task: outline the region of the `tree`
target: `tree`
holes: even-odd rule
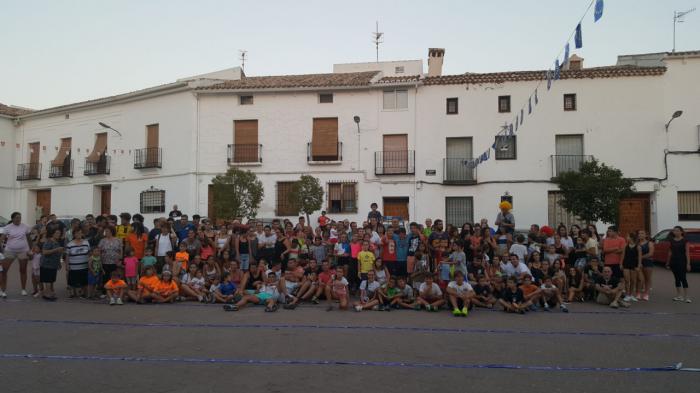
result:
[[[289,201],[292,207],[298,212],[305,214],[306,216],[307,223],[310,223],[309,219],[309,215],[316,211],[321,210],[324,198],[324,191],[320,183],[319,179],[309,175],[301,175],[300,179],[293,185],[289,194]]]
[[[600,221],[608,223],[617,223],[618,219],[619,203],[621,199],[628,196],[634,191],[633,187],[634,183],[631,179],[625,178],[620,170],[601,163],[595,160],[581,164],[580,172],[572,171],[562,173],[555,181],[558,185],[563,197],[560,203],[563,208],[589,223]]]
[[[212,179],[213,205],[216,218],[222,219],[241,218],[254,218],[264,195],[264,189],[262,183],[255,174],[249,171],[244,171],[237,168],[230,168],[225,175],[219,175]]]

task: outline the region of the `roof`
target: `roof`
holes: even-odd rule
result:
[[[700,50],[693,50],[695,51],[691,51],[671,52],[667,52],[666,55],[668,57],[676,57],[695,56],[699,56],[700,54]]]
[[[457,75],[449,75],[425,78],[422,82],[426,85],[472,84],[487,83],[497,83],[540,80],[546,78],[546,71],[542,70],[540,71],[523,71],[491,73],[468,73]],[[640,76],[655,76],[665,74],[666,67],[642,67],[626,65],[624,66],[611,66],[587,68],[579,70],[561,70],[560,79],[584,79],[629,77]]]
[[[3,115],[12,117],[21,115],[32,112],[31,111],[31,110],[23,108],[21,108],[5,105],[1,103],[0,104],[0,115]]]
[[[209,86],[201,87],[197,90],[237,90],[260,89],[295,88],[357,87],[370,85],[373,79],[379,72],[377,71],[371,71],[367,72],[341,73],[314,74],[296,75],[246,77],[237,80],[227,81]]]
[[[399,76],[383,77],[375,82],[378,84],[387,84],[408,83],[414,83],[419,81],[421,77],[420,75],[407,75],[405,76]]]

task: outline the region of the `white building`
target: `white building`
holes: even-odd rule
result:
[[[624,65],[585,68],[577,56],[548,92],[545,83],[538,88],[538,103],[512,139],[500,139],[489,160],[471,171],[462,162],[490,147],[500,126],[514,119],[544,75],[544,71],[441,75],[444,50],[431,49],[427,75],[420,60],[336,65],[330,74],[247,77],[237,68],[178,80],[174,83],[106,98],[30,112],[0,105],[1,168],[0,191],[4,216],[15,209],[26,215],[28,223],[47,211],[62,215],[125,211],[145,213],[147,220],[165,214],[174,203],[187,213],[209,214],[211,202],[208,185],[212,178],[233,165],[254,171],[264,183],[265,195],[258,217],[294,216],[285,203],[289,184],[305,173],[318,177],[325,186],[329,216],[362,220],[372,202],[377,202],[385,215],[400,215],[411,220],[441,217],[456,225],[486,217],[493,222],[501,196],[511,195],[519,229],[535,223],[573,222],[556,203],[558,196],[552,178],[592,157],[622,170],[627,177],[636,178],[637,195],[622,203],[621,224],[625,229],[644,228],[654,231],[680,223],[687,226],[700,226],[700,52],[659,54],[655,64],[630,65],[634,57],[624,56]],[[684,112],[666,131],[665,125],[677,109]]]

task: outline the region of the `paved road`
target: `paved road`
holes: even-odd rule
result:
[[[652,302],[635,304],[630,310],[614,310],[593,304],[572,304],[570,314],[537,312],[522,316],[478,309],[465,319],[452,317],[448,312],[432,313],[408,311],[380,312],[325,312],[321,306],[303,306],[295,310],[267,314],[260,308],[246,309],[238,313],[226,313],[218,306],[190,303],[112,307],[94,302],[63,300],[51,303],[18,296],[17,266],[12,267],[8,300],[0,302],[0,392],[70,392],[87,390],[105,392],[213,392],[232,391],[288,393],[314,391],[334,392],[377,391],[424,392],[480,391],[555,392],[563,391],[694,392],[700,382],[700,373],[650,370],[629,372],[625,368],[659,368],[683,362],[686,367],[700,367],[700,305],[672,303],[671,274],[658,268]],[[700,288],[700,274],[690,275],[691,288]],[[509,365],[513,368],[494,368],[489,365]]]

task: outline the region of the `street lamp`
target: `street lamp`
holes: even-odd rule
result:
[[[683,113],[683,111],[681,110],[676,110],[672,115],[671,119],[665,124],[665,128],[666,132],[668,132],[671,122],[676,118],[680,117]]]
[[[117,130],[103,122],[98,122],[99,125],[104,128],[113,130],[115,132],[120,136],[121,139],[122,135],[118,130]]]
[[[353,118],[354,121],[357,125],[358,131],[358,135],[360,132],[360,116],[355,115]]]

